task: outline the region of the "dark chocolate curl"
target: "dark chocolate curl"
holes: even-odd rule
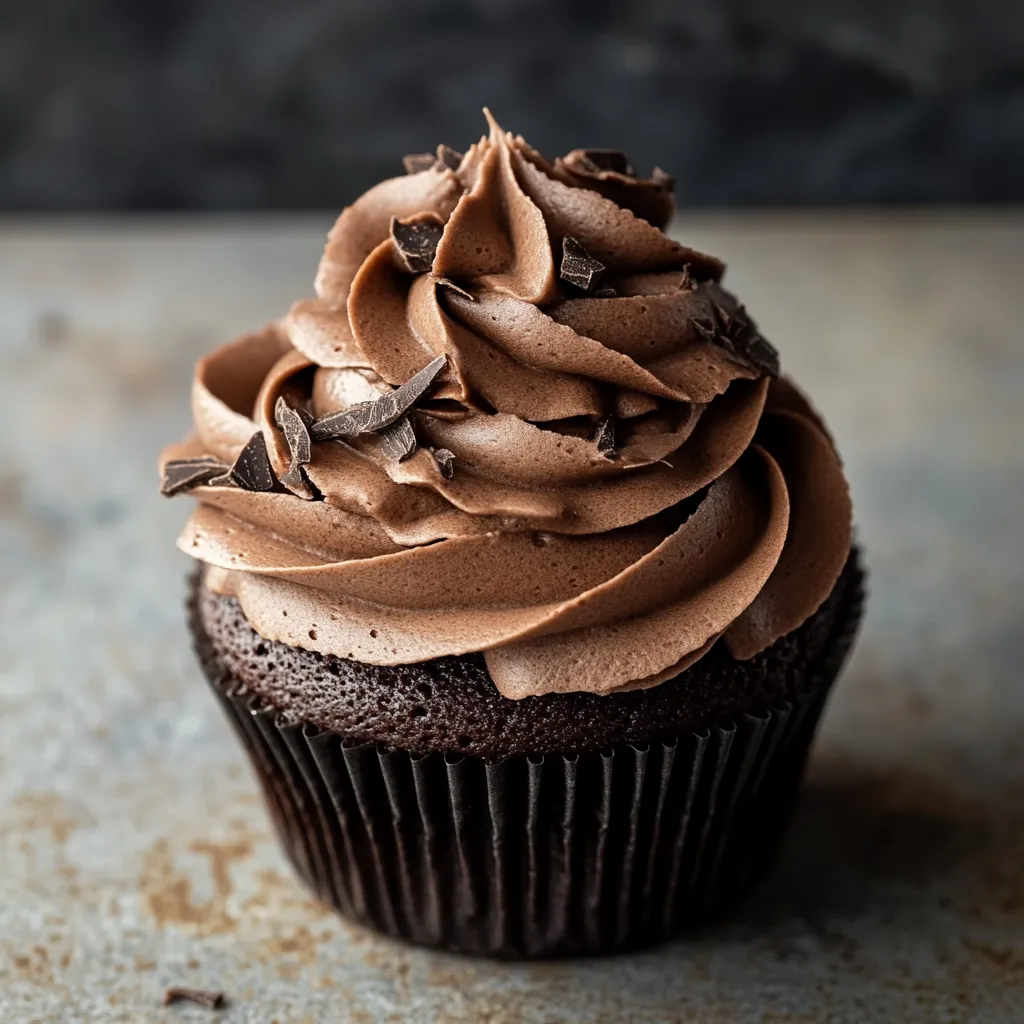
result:
[[[563,241],[563,255],[560,268],[560,278],[588,292],[594,288],[606,267],[587,252],[577,239],[567,235]]]
[[[429,388],[446,365],[446,356],[439,355],[404,384],[372,401],[361,403],[346,410],[331,414],[312,423],[311,436],[314,441],[323,441],[375,432],[391,425],[404,415]]]

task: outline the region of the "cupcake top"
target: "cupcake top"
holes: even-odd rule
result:
[[[283,318],[214,352],[197,365],[192,394],[194,434],[162,453],[162,490],[199,498],[178,545],[208,566],[206,585],[237,597],[250,623],[264,638],[367,663],[395,665],[481,650],[498,691],[508,697],[583,690],[601,694],[650,687],[679,673],[722,639],[736,659],[750,658],[810,617],[833,588],[851,548],[851,507],[840,461],[820,419],[779,369],[777,354],[736,299],[720,286],[724,264],[663,234],[673,210],[672,180],[660,170],[642,179],[621,152],[579,149],[552,162],[488,117],[491,131],[463,155],[443,146],[434,154],[405,158],[407,174],[376,185],[343,212],[330,232],[315,280],[316,298],[297,301]]]

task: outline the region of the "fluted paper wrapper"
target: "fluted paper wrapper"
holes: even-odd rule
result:
[[[530,958],[604,953],[653,943],[726,910],[770,865],[786,827],[819,716],[859,624],[862,592],[859,572],[838,621],[813,670],[791,684],[792,697],[702,729],[643,745],[628,745],[571,756],[512,756],[497,762],[474,756],[436,753],[421,756],[372,744],[349,745],[337,734],[283,721],[278,711],[239,689],[224,667],[200,657],[211,685],[251,757],[278,832],[294,867],[321,900],[347,917],[396,938],[455,952],[506,958]]]
[[[495,764],[478,757],[434,754],[421,757],[368,744],[348,746],[335,734],[279,723],[276,712],[216,690],[253,761],[278,830],[294,866],[322,901],[354,920],[400,939],[457,952],[504,957],[537,957],[605,952],[658,941],[690,922],[714,915],[746,889],[768,864],[789,811],[825,693],[818,693],[651,746],[626,746],[577,756],[511,757]]]

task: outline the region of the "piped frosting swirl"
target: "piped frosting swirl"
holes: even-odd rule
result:
[[[216,351],[198,364],[193,387],[194,435],[165,451],[163,461],[202,457],[230,464],[260,431],[277,485],[257,492],[206,472],[191,492],[200,499],[178,546],[208,565],[207,584],[237,597],[254,628],[268,639],[374,664],[401,664],[482,650],[498,691],[510,698],[579,690],[608,693],[651,686],[675,675],[722,639],[736,658],[749,658],[806,620],[829,594],[852,543],[849,494],[838,456],[817,415],[779,371],[775,352],[721,282],[724,265],[662,233],[672,211],[671,180],[659,172],[642,180],[619,154],[578,150],[552,163],[491,121],[491,132],[459,159],[449,150],[424,169],[379,184],[343,212],[329,235],[316,278],[316,298],[296,302],[285,317]],[[404,385],[440,355],[445,367],[401,423],[401,438],[368,432],[312,443],[299,466],[281,423],[282,407],[312,425]]]

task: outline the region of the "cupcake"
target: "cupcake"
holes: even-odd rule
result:
[[[825,427],[739,301],[722,287],[723,263],[664,234],[673,210],[673,180],[658,169],[645,178],[616,150],[576,150],[552,162],[488,118],[490,131],[463,155],[447,147],[405,159],[406,174],[378,184],[343,212],[329,234],[311,298],[297,301],[283,318],[212,353],[198,364],[193,385],[194,433],[161,456],[162,492],[199,499],[178,545],[197,560],[188,615],[201,666],[250,757],[288,857],[319,898],[348,918],[398,938],[442,949],[503,958],[595,954],[651,943],[728,909],[769,866],[789,815],[815,726],[861,617],[862,577],[851,542],[851,504],[840,461]]]

